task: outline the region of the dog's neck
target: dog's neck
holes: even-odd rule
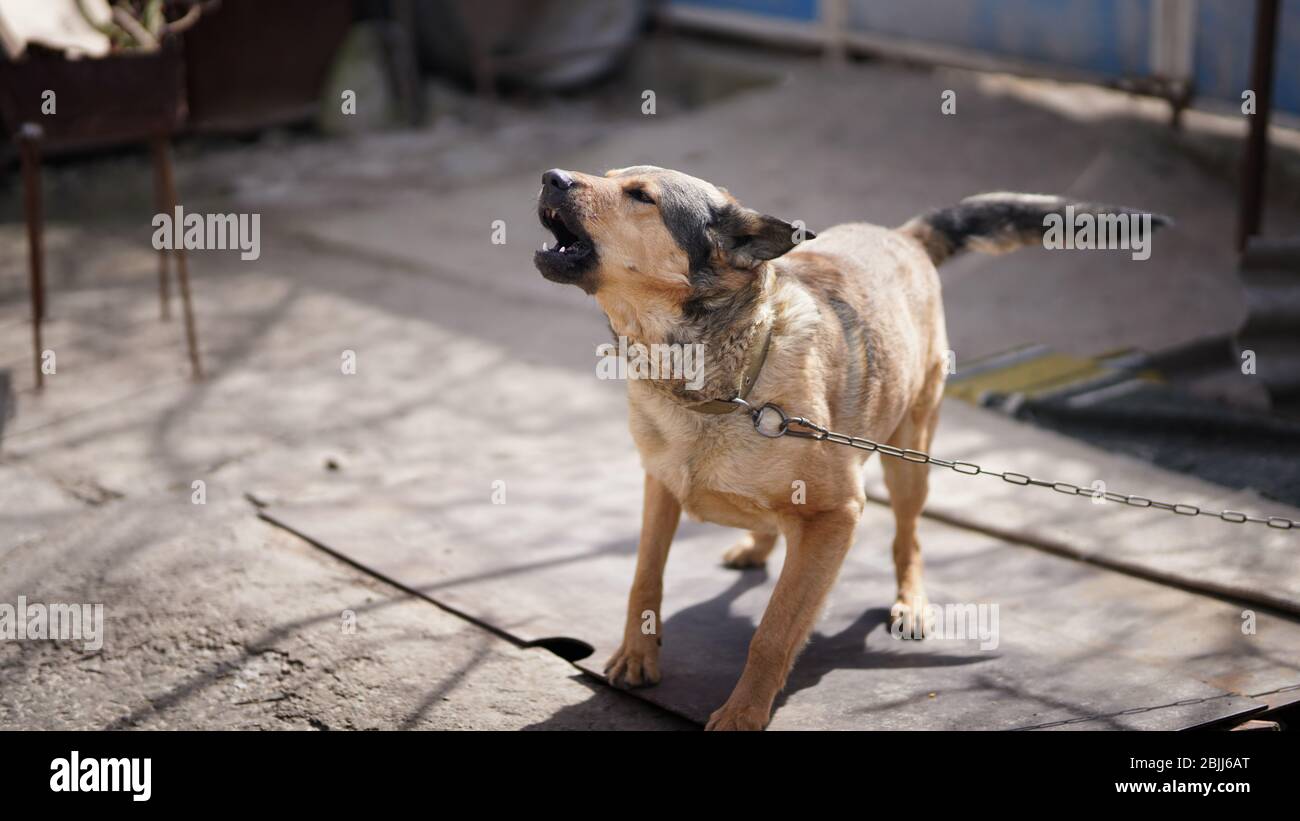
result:
[[[734,397],[753,358],[761,355],[775,319],[771,298],[776,272],[770,263],[764,263],[758,270],[746,272],[729,272],[716,278],[717,287],[700,289],[687,300],[647,300],[635,306],[602,302],[616,337],[625,337],[629,346],[639,343],[652,351],[651,345],[703,345],[700,378],[665,378],[642,380],[650,388],[686,405]]]

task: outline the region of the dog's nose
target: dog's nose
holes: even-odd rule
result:
[[[543,183],[544,187],[553,189],[559,192],[566,191],[574,185],[574,179],[569,173],[561,169],[555,168],[547,171],[542,175]]]

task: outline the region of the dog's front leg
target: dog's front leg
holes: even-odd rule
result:
[[[605,672],[610,683],[619,687],[634,687],[656,684],[660,678],[658,659],[661,640],[661,608],[664,570],[671,542],[680,519],[681,505],[662,483],[647,473],[645,483],[642,524],[635,575],[629,597],[623,642],[619,649],[606,663]]]
[[[806,641],[852,541],[854,528],[863,506],[862,500],[853,500],[840,509],[804,516],[782,516],[781,527],[787,541],[787,554],[784,566],[761,622],[751,642],[747,662],[739,681],[725,704],[712,714],[706,730],[759,730],[767,724],[775,698],[783,687],[796,656]]]

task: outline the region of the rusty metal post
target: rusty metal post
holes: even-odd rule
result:
[[[186,250],[182,246],[174,249],[188,349],[194,379],[202,379],[203,373],[199,354],[197,335],[192,307]],[[178,198],[175,189],[170,147],[167,137],[160,137],[155,139],[160,177],[160,187],[167,212],[174,214]]]
[[[43,130],[38,124],[24,123],[16,135],[20,150],[24,191],[24,208],[28,235],[34,357],[35,388],[40,391],[43,387],[41,324],[46,317],[44,271],[43,226],[43,205],[40,162],[40,143],[43,137]]]
[[[1256,12],[1251,74],[1251,89],[1255,94],[1255,112],[1249,119],[1249,131],[1243,156],[1237,237],[1237,250],[1244,251],[1249,238],[1259,233],[1265,189],[1264,181],[1267,165],[1268,133],[1271,109],[1274,59],[1278,13],[1278,0],[1256,0]]]
[[[167,139],[160,136],[151,141],[153,159],[154,199],[155,207],[161,212],[171,214],[168,210],[166,193],[164,187],[164,167],[167,163]],[[169,252],[166,248],[158,249],[159,259],[159,278],[160,318],[164,321],[170,320],[170,291],[168,275],[168,256]]]

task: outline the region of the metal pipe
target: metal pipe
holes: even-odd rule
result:
[[[167,201],[164,185],[165,167],[167,163],[167,141],[163,138],[154,138],[151,143],[153,161],[155,206],[159,212],[171,214]],[[160,318],[165,322],[170,319],[170,292],[168,274],[168,255],[172,252],[165,248],[158,250],[159,275]]]
[[[187,256],[183,243],[179,243],[174,250],[188,352],[191,364],[193,379],[203,379],[203,373],[198,346],[197,332],[192,306]],[[175,213],[178,199],[175,186],[170,147],[167,136],[161,135],[155,138],[154,145],[160,160],[159,164],[161,189],[169,213]]]
[[[1259,233],[1263,207],[1265,174],[1267,166],[1268,132],[1270,117],[1279,0],[1257,0],[1251,72],[1251,89],[1255,94],[1255,113],[1250,117],[1248,134],[1243,157],[1237,237],[1237,250],[1244,251],[1249,238]]]
[[[41,326],[46,315],[44,277],[43,218],[43,205],[40,162],[40,143],[43,136],[43,129],[35,123],[24,123],[18,130],[17,137],[21,158],[24,193],[24,208],[28,234],[34,356],[34,370],[36,390],[43,389],[42,355],[43,351]]]

